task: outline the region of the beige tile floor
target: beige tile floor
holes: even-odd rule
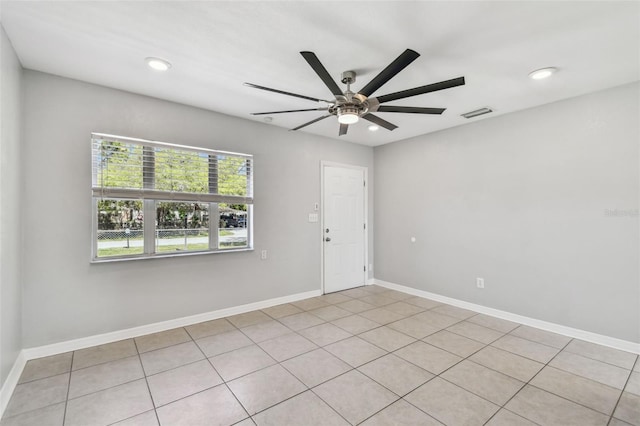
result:
[[[581,341],[376,286],[368,286],[127,340],[29,361],[4,414],[1,426],[186,425],[390,425],[579,425],[640,425],[640,362],[637,355]]]

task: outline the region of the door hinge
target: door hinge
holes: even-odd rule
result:
[[[363,271],[366,272],[366,264],[363,268]]]
[[[366,186],[366,181],[363,181],[363,186],[367,187]]]
[[[366,229],[366,223],[362,224],[364,225],[363,228]]]

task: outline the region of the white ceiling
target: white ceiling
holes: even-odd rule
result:
[[[249,115],[254,112],[318,107],[314,102],[245,87],[243,81],[323,99],[332,99],[330,92],[298,52],[305,50],[314,51],[338,83],[343,70],[357,70],[358,78],[352,89],[359,89],[408,47],[422,55],[373,95],[380,95],[462,76],[466,78],[467,85],[398,101],[390,104],[448,108],[442,116],[390,113],[376,114],[400,127],[393,131],[368,132],[366,120],[350,127],[349,134],[338,139],[375,146],[639,80],[640,76],[640,2],[516,2],[483,1],[459,2],[342,1],[338,2],[246,1],[126,1],[114,2],[2,1],[0,19],[24,67],[216,111],[260,122],[264,118]],[[291,129],[321,115],[320,111],[273,115],[273,125]],[[334,116],[300,130],[337,139],[338,125]],[[143,62],[148,56],[164,57],[174,65],[167,73],[153,72]],[[556,66],[561,70],[549,80],[534,81],[526,77],[530,71],[547,66]],[[487,106],[496,112],[481,118],[466,120],[459,114]]]

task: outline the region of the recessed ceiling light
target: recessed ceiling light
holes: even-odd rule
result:
[[[265,117],[264,117],[263,121],[267,123],[271,123],[273,120],[273,118],[269,116]]]
[[[145,61],[149,67],[157,71],[167,71],[170,67],[171,69],[171,64],[167,61],[163,59],[159,58],[151,57],[146,57]]]
[[[369,125],[368,128],[368,130],[374,132],[379,130],[379,126],[375,125]]]
[[[536,80],[544,79],[549,77],[556,72],[557,72],[557,68],[553,67],[546,67],[548,68],[537,69],[539,70],[532,71],[529,75],[530,78]]]

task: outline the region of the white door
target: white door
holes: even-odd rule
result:
[[[365,285],[365,231],[365,169],[346,167],[323,165],[323,264],[324,292],[328,293]]]

